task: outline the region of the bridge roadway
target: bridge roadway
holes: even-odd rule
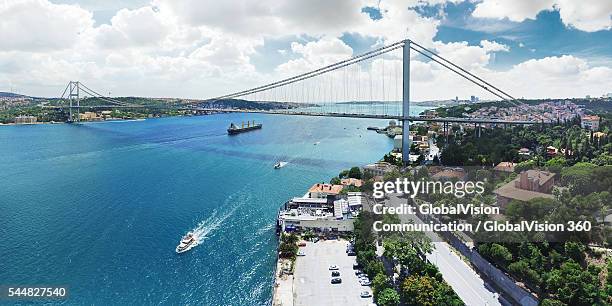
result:
[[[372,114],[344,113],[330,112],[311,112],[299,111],[277,110],[232,109],[199,108],[195,107],[178,107],[127,105],[103,105],[101,106],[73,106],[73,108],[152,108],[165,109],[186,110],[206,112],[241,113],[256,113],[280,115],[314,116],[327,117],[355,118],[372,119],[382,119],[403,121],[405,117],[398,115]],[[409,116],[408,120],[412,122],[437,122],[460,123],[487,124],[529,125],[542,123],[535,121],[517,121],[497,119],[475,118],[438,117],[434,118],[418,116]],[[70,106],[47,106],[47,108],[66,108]]]

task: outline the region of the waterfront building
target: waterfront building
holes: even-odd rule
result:
[[[317,183],[310,188],[308,192],[310,198],[326,198],[329,196],[335,196],[339,195],[342,190],[344,186],[342,185],[337,185]]]
[[[79,115],[79,119],[83,121],[91,121],[100,120],[103,118],[99,116],[98,115],[98,114],[94,112],[85,112],[80,114]]]
[[[511,200],[516,200],[525,202],[535,198],[553,198],[551,193],[554,185],[554,178],[555,174],[547,171],[533,170],[528,170],[520,173],[519,177],[495,190],[494,191],[497,197],[497,203],[500,208],[504,209]]]
[[[37,122],[37,117],[35,116],[29,116],[21,115],[14,118],[16,124],[33,124]]]
[[[335,215],[335,211],[306,209],[292,209],[290,210],[285,210],[280,212],[278,218],[278,223],[279,229],[283,232],[300,232],[309,230],[316,232],[332,232],[352,232],[354,228],[353,224],[355,219],[347,213],[347,217],[338,217]],[[340,202],[340,210],[342,210]]]
[[[588,116],[583,116],[581,119],[581,127],[587,129],[595,131],[599,130],[599,125],[600,117],[595,115],[591,116],[587,115]]]

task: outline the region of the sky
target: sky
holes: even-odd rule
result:
[[[95,90],[116,96],[207,98],[259,85],[327,65],[387,44],[408,38],[432,49],[516,97],[539,98],[597,97],[612,92],[612,0],[403,0],[307,0],[229,0],[225,1],[175,0],[0,0],[0,91],[11,91],[33,96],[58,97],[70,80],[78,80]],[[457,96],[463,100],[474,94],[484,99],[493,97],[436,64],[413,54],[411,61],[411,100],[451,99]],[[387,66],[400,65],[400,58],[389,55]]]

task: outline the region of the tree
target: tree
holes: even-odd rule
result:
[[[385,289],[390,287],[389,281],[387,277],[384,273],[380,273],[376,275],[372,281],[372,288],[374,295],[376,295],[381,292]]]
[[[428,276],[412,275],[406,278],[401,287],[402,291],[402,295],[407,304],[411,305],[434,306],[434,285],[435,279]]]
[[[341,182],[340,178],[336,177],[335,177],[330,180],[330,184],[335,185],[340,185],[341,183]]]
[[[349,170],[348,175],[349,178],[361,179],[362,177],[362,173],[360,168],[358,167],[353,167]]]
[[[395,306],[399,305],[400,301],[400,296],[394,289],[390,288],[386,288],[381,293],[377,295],[376,300],[377,304],[381,306]]]

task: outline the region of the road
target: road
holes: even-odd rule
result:
[[[445,242],[435,232],[424,232],[430,237],[433,242],[434,246],[432,253],[427,255],[428,260],[437,266],[446,282],[450,285],[466,305],[491,305],[502,305],[499,300],[499,294],[489,285],[466,263],[461,258],[458,254],[451,250],[451,246]],[[389,199],[385,201],[385,205],[389,207],[397,207],[402,203],[406,203],[406,199],[398,198],[397,196],[388,194]],[[404,214],[399,216],[402,222],[407,222],[412,219],[416,223],[421,223],[423,222],[414,215],[408,215]]]

